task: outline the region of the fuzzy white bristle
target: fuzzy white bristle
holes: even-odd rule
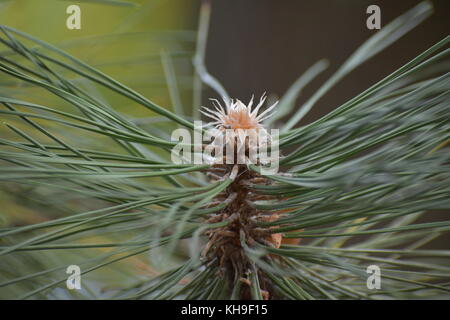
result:
[[[260,114],[258,115],[259,110],[263,106],[267,96],[263,94],[257,106],[252,111],[253,101],[253,95],[247,106],[238,99],[227,101],[224,98],[225,106],[225,110],[217,99],[210,99],[212,102],[215,110],[209,109],[204,107],[200,112],[214,121],[210,124],[215,126],[219,129],[258,129],[262,128],[261,122],[272,115],[271,111],[274,109],[278,102],[275,103]]]

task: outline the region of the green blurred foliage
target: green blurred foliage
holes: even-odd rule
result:
[[[58,0],[12,0],[0,2],[0,23],[20,30],[55,45],[148,97],[160,105],[170,108],[171,104],[163,69],[161,63],[161,50],[168,51],[177,71],[181,89],[190,87],[189,78],[192,71],[190,64],[190,56],[194,47],[196,11],[195,2],[182,0],[164,0],[148,1],[144,0],[126,1],[117,1],[118,4],[129,2],[131,6],[114,5],[115,1],[95,0],[74,1]],[[150,116],[147,110],[137,108],[127,101],[106,96],[105,100],[112,104],[115,109],[137,117]],[[65,8],[75,3],[81,8],[81,30],[69,30],[66,26],[67,13]],[[189,93],[185,93],[184,98],[189,98]],[[82,80],[73,77],[73,81]]]

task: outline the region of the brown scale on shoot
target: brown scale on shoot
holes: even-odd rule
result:
[[[206,234],[209,239],[202,252],[202,256],[206,261],[217,260],[221,271],[221,276],[226,276],[230,281],[230,286],[238,281],[242,284],[239,298],[246,299],[251,298],[250,292],[251,282],[248,275],[252,268],[252,263],[246,255],[242,246],[242,242],[251,247],[256,243],[260,243],[264,245],[279,248],[284,241],[281,233],[273,233],[273,227],[263,228],[257,225],[257,222],[271,222],[279,219],[288,210],[275,212],[257,210],[253,204],[257,200],[270,200],[275,198],[270,196],[254,193],[250,186],[255,185],[271,185],[273,181],[249,169],[246,164],[226,164],[225,156],[217,165],[213,163],[207,171],[207,176],[212,180],[222,180],[230,177],[234,181],[222,192],[216,196],[208,206],[226,203],[224,208],[208,217],[206,223],[229,222],[226,226],[207,230]],[[260,123],[262,116],[267,117],[269,112],[275,105],[272,106],[258,116],[258,110],[263,104],[266,97],[262,97],[258,105],[252,112],[251,108],[253,97],[248,106],[239,101],[226,103],[226,110],[215,99],[217,112],[207,110],[204,114],[215,120],[214,124],[219,130],[230,129],[234,130],[241,129],[248,129],[265,130]],[[274,298],[269,281],[262,272],[258,270],[258,277],[261,289],[261,294],[264,299]],[[236,141],[227,140],[223,146],[225,155],[225,148],[228,143],[237,146],[236,140],[240,138],[237,134],[230,137]],[[245,154],[249,155],[249,149],[256,147],[245,140]],[[235,158],[237,159],[236,150],[234,148]],[[290,243],[294,242],[289,238]]]

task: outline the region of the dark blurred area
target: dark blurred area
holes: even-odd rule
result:
[[[366,19],[370,16],[365,12],[368,6],[374,4],[381,8],[381,27],[393,20],[420,2],[419,0],[384,0],[380,1],[368,0],[318,0],[312,1],[290,0],[277,1],[273,0],[213,0],[210,27],[206,57],[206,62],[210,72],[220,80],[231,96],[247,101],[254,92],[257,97],[265,91],[282,96],[292,83],[309,67],[322,58],[329,59],[330,67],[320,75],[306,88],[297,101],[298,106],[306,100],[361,44],[378,30],[367,30]],[[446,0],[431,1],[435,8],[434,14],[398,41],[355,70],[331,90],[325,97],[321,99],[301,123],[308,123],[327,113],[395,70],[450,33],[450,1]],[[214,95],[213,91],[205,90],[204,99]]]

